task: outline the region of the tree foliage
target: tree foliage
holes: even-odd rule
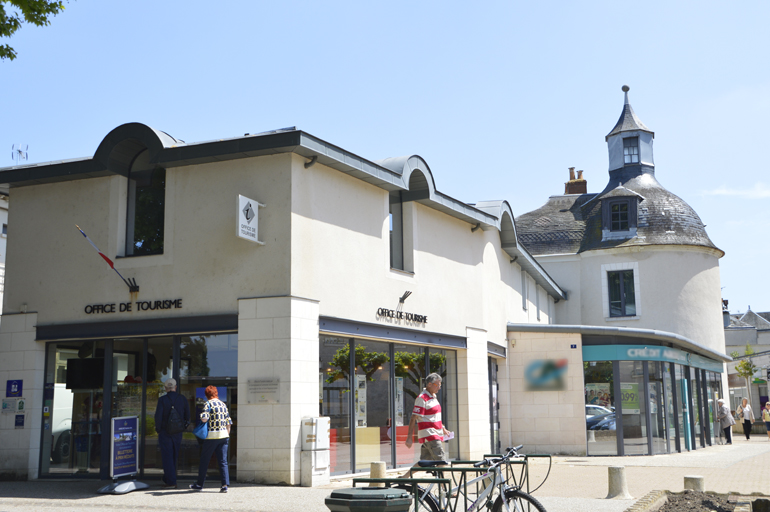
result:
[[[760,368],[754,365],[752,358],[750,356],[755,353],[748,343],[746,346],[745,355],[750,357],[741,361],[734,366],[737,374],[745,379],[747,388],[749,403],[751,403],[751,380],[753,376]]]
[[[384,353],[376,352],[367,352],[363,345],[357,345],[355,348],[355,368],[361,368],[366,376],[367,380],[373,381],[372,375],[385,363],[390,360],[389,356]],[[326,382],[331,384],[339,379],[349,379],[350,357],[350,349],[348,344],[337,350],[332,360],[329,364],[334,369],[327,374]]]
[[[404,392],[415,399],[422,388],[422,380],[427,374],[425,366],[425,356],[423,351],[418,352],[395,352],[394,357],[394,368],[396,377],[404,377],[413,386],[405,386]],[[358,344],[355,348],[355,368],[363,371],[368,381],[374,381],[373,374],[391,360],[385,352],[367,351],[365,346]],[[350,371],[350,347],[346,344],[338,349],[329,364],[332,369],[327,373],[325,381],[330,384],[343,379],[348,380]],[[431,352],[429,358],[430,369],[441,369],[436,372],[443,378],[446,376],[446,356],[440,353]]]
[[[751,378],[759,369],[759,367],[755,366],[752,361],[751,357],[743,360],[735,365],[736,373],[740,376],[746,378]],[[750,356],[754,354],[754,352],[748,344],[747,344],[745,352],[745,356]]]
[[[39,26],[46,26],[50,24],[50,17],[57,15],[64,10],[64,5],[62,1],[39,0],[0,0],[0,37],[10,38],[21,26],[22,22],[30,23]],[[0,60],[14,60],[17,55],[13,48],[6,44],[0,46]],[[12,7],[11,11],[6,10],[6,6]]]
[[[405,386],[403,392],[415,399],[421,391],[422,387],[422,380],[427,374],[425,366],[425,358],[423,352],[395,352],[395,376],[404,378],[413,384],[410,386]],[[437,372],[443,379],[446,375],[446,356],[432,351],[429,356],[430,360],[430,368],[435,369],[440,368],[441,370]]]

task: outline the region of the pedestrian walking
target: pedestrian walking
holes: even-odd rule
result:
[[[717,418],[720,422],[720,426],[725,434],[726,444],[732,445],[732,426],[736,424],[736,422],[733,417],[729,408],[725,403],[725,399],[721,398],[717,400],[718,405]]]
[[[748,403],[748,398],[742,398],[742,403],[738,407],[736,411],[736,415],[743,420],[743,426],[744,434],[747,440],[750,440],[750,437],[752,426],[755,420],[753,411],[751,407]]]
[[[447,460],[443,447],[444,436],[449,436],[450,432],[445,428],[442,422],[441,407],[437,399],[437,394],[442,384],[442,377],[436,373],[432,373],[425,378],[425,387],[420,395],[416,399],[408,429],[407,438],[405,444],[408,449],[412,446],[414,433],[417,429],[418,439],[421,444],[421,460]]]
[[[232,423],[227,406],[218,397],[218,389],[210,384],[205,390],[207,400],[200,418],[203,423],[208,422],[208,433],[201,450],[199,471],[197,481],[189,486],[193,490],[202,490],[206,478],[208,466],[212,456],[216,454],[219,468],[221,483],[220,492],[227,493],[229,485],[228,452],[229,437]]]
[[[156,433],[158,433],[158,443],[160,448],[164,475],[162,476],[163,487],[170,488],[177,488],[177,462],[181,447],[182,434],[189,424],[190,416],[189,404],[186,398],[177,392],[177,384],[175,379],[169,377],[164,384],[166,394],[159,399],[154,416]]]

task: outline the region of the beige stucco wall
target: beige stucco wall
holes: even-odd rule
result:
[[[462,457],[478,457],[490,448],[486,341],[506,345],[506,323],[549,322],[552,299],[527,275],[527,308],[522,308],[522,269],[501,249],[498,231],[471,230],[471,225],[419,203],[407,203],[404,219],[411,224],[411,273],[389,269],[388,192],[318,163],[306,170],[304,157],[288,154],[166,169],[165,249],[163,255],[119,258],[124,249],[126,179],[118,176],[15,188],[9,230],[6,290],[0,352],[10,354],[0,376],[8,376],[13,368],[29,366],[24,388],[42,391],[44,343],[36,342],[32,326],[225,314],[239,314],[239,453],[238,478],[246,481],[299,484],[299,421],[302,416],[318,414],[318,315],[466,337],[469,348],[458,350],[458,385],[462,424],[457,426]],[[17,474],[37,474],[42,395],[29,399],[28,425],[39,432],[21,440],[28,458],[7,457]],[[280,374],[287,402],[270,406],[247,405],[245,387],[249,378],[266,378]],[[259,210],[259,245],[235,237],[238,193],[267,205]],[[182,309],[86,315],[86,305],[182,298]],[[426,324],[380,319],[376,314],[378,308],[397,309],[399,296],[412,290],[403,311],[429,316]],[[77,223],[127,278],[135,278],[141,290],[134,296],[75,229]],[[12,319],[22,308],[34,314],[22,341],[11,338],[9,329],[19,328]],[[3,442],[21,436],[0,424]]]
[[[501,415],[501,440],[506,446],[524,444],[523,453],[541,453],[579,455],[586,455],[586,430],[584,400],[584,386],[581,336],[577,334],[509,332],[509,354],[505,364],[505,372],[500,380],[501,390],[500,397],[501,411],[507,408],[510,414]],[[544,359],[567,359],[568,367],[565,379],[566,389],[562,391],[528,391],[524,377],[524,371],[531,362]],[[508,387],[503,391],[504,382]]]
[[[237,298],[250,296],[285,295],[289,293],[290,237],[290,156],[282,155],[167,169],[165,236],[165,254],[116,259],[121,245],[120,236],[125,230],[120,210],[125,178],[119,176],[16,188],[12,191],[14,206],[9,213],[9,246],[4,313],[18,312],[22,304],[27,304],[27,311],[38,311],[40,325],[89,321],[109,321],[238,312]],[[252,198],[268,206],[259,210],[260,237],[267,245],[261,246],[235,237],[238,193]],[[87,316],[83,308],[89,304],[170,299],[183,298],[183,309],[168,311],[137,311]],[[97,246],[111,259],[124,277],[136,279],[141,289],[135,297],[74,227],[77,223]]]
[[[319,164],[305,170],[303,158],[295,157],[292,185],[291,289],[293,295],[312,298],[320,302],[320,315],[371,323],[379,323],[407,328],[464,336],[468,327],[485,330],[489,340],[505,345],[506,322],[536,322],[535,297],[531,295],[527,312],[522,309],[520,267],[501,249],[498,231],[471,231],[471,225],[416,202],[407,203],[413,236],[413,273],[390,269],[389,259],[388,192]],[[402,307],[406,311],[428,316],[426,325],[377,318],[377,308],[397,309],[399,297],[407,290],[413,292]],[[548,297],[539,287],[540,293],[540,323],[548,323]],[[530,277],[530,287],[534,295],[535,283]]]
[[[537,258],[548,273],[570,292],[569,301],[558,303],[556,309],[557,323],[654,329],[679,334],[710,348],[724,353],[724,331],[722,321],[721,290],[717,252],[699,247],[648,246],[638,248],[592,251],[569,257],[543,257]],[[640,287],[636,290],[637,306],[642,309],[639,318],[607,318],[602,309],[606,301],[602,265],[637,264]],[[579,295],[574,294],[573,290],[579,290]]]

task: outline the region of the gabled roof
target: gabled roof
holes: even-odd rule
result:
[[[740,321],[745,324],[751,325],[759,330],[770,330],[770,321],[769,321],[753,311],[749,310],[744,314],[740,317]]]
[[[627,197],[635,197],[637,200],[642,201],[645,199],[642,195],[626,188],[619,184],[616,188],[611,190],[611,191],[596,197],[598,199],[605,199]]]

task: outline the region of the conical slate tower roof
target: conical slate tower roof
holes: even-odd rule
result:
[[[598,194],[592,193],[551,196],[547,203],[536,210],[518,216],[515,221],[518,239],[534,255],[577,253],[621,247],[633,247],[661,245],[672,246],[695,246],[708,248],[724,253],[709,239],[702,221],[694,210],[681,198],[666,189],[657,181],[652,163],[650,144],[649,163],[642,162],[623,165],[609,171],[609,180],[603,191]],[[602,210],[607,199],[624,197],[636,201],[636,221],[635,232],[625,237],[605,237]],[[628,101],[628,86],[623,86],[625,101],[623,113],[608,138],[627,131],[643,131],[655,136],[636,116]]]
[[[635,113],[628,100],[628,91],[631,89],[625,84],[622,89],[625,94],[624,108],[618,121],[610,133],[606,136],[605,140],[612,136],[622,132],[639,130],[651,133],[654,138],[654,133],[642,123]]]

